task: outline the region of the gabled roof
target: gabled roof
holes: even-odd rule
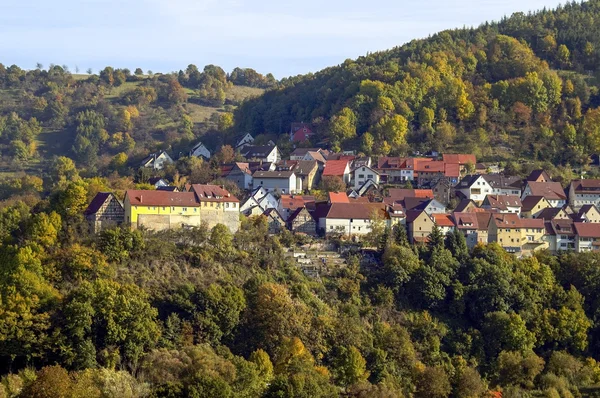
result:
[[[328,160],[326,164],[322,176],[343,176],[348,168],[348,160]]]
[[[524,212],[528,212],[534,209],[540,202],[547,201],[543,196],[530,195],[530,196],[525,197],[522,201],[522,207],[521,211]]]
[[[486,204],[492,208],[496,208],[502,210],[506,210],[510,207],[522,207],[521,199],[517,196],[511,195],[486,195],[486,197],[484,200],[484,208]]]
[[[315,133],[308,127],[304,127],[299,129],[294,132],[292,137],[292,141],[297,142],[301,142],[309,139]]]
[[[492,213],[492,219],[495,224],[498,228],[509,229],[518,229],[522,228],[521,220],[517,214],[511,213]]]
[[[289,195],[281,195],[280,200],[281,208],[286,209],[294,210],[300,207],[307,207],[311,203],[314,207],[315,200],[315,196]]]
[[[322,163],[326,163],[327,161],[322,152],[320,151],[309,151],[308,153],[314,160]]]
[[[314,169],[318,167],[318,165],[317,161],[313,160],[300,160],[302,161],[297,161],[295,168],[293,170],[298,176],[307,175],[311,173]]]
[[[585,215],[591,211],[595,209],[598,213],[598,207],[597,209],[595,205],[587,204],[588,205],[584,205],[579,209],[578,213],[570,215],[572,216],[572,218],[576,221],[583,220]]]
[[[269,217],[275,218],[285,222],[279,213],[275,208],[269,208],[264,211],[263,215]]]
[[[462,213],[467,211],[470,209],[476,208],[478,207],[474,201],[469,199],[464,199],[459,202],[459,203],[454,210],[454,211],[458,213]]]
[[[470,213],[454,212],[453,215],[456,227],[461,230],[464,229],[469,229],[474,230],[478,229],[478,219],[476,213]]]
[[[487,231],[489,227],[489,223],[491,222],[492,217],[492,213],[488,212],[476,212],[475,214],[477,218],[478,224],[478,230],[483,230]]]
[[[467,175],[457,184],[456,189],[463,189],[470,188],[480,177],[486,179],[481,175]]]
[[[424,210],[407,210],[406,213],[406,223],[410,223],[414,222],[417,218],[423,215],[428,218],[432,223],[434,222],[431,216],[427,214]]]
[[[122,205],[111,192],[98,192],[92,200],[84,212],[84,215],[88,215],[97,213],[102,206],[109,200],[113,197],[119,205],[123,206]]]
[[[389,217],[385,204],[381,203],[332,203],[326,218],[333,219],[360,219],[369,220],[375,214],[384,219]]]
[[[319,148],[296,148],[292,153],[291,151],[290,157],[301,157],[305,156],[308,152],[317,152],[321,149]]]
[[[180,190],[175,186],[160,186],[156,188],[157,190],[166,191],[176,192]]]
[[[422,173],[422,172],[441,173],[445,173],[445,164],[443,161],[439,161],[425,160],[419,159],[415,160],[415,164],[414,168],[415,172]]]
[[[556,182],[542,182],[528,181],[527,184],[529,187],[532,195],[539,196],[544,196],[548,200],[566,200],[567,197],[560,183]]]
[[[433,213],[432,216],[436,225],[440,226],[441,227],[453,227],[455,226],[454,222],[450,216],[449,214]]]
[[[232,195],[229,191],[222,187],[216,185],[208,184],[192,184],[191,188],[191,192],[195,193],[201,202],[207,201],[214,202],[239,202],[239,199]]]
[[[546,220],[551,220],[555,219],[557,215],[563,211],[563,210],[564,209],[560,208],[549,207],[544,209],[538,214],[536,218]]]
[[[444,170],[444,175],[447,177],[460,177],[460,164],[456,163],[445,163]]]
[[[555,234],[560,235],[575,236],[575,229],[574,222],[569,219],[567,220],[553,220],[549,222]]]
[[[329,195],[329,202],[333,204],[334,203],[349,203],[349,199],[346,193],[344,192],[329,192],[328,197]]]
[[[596,223],[581,223],[577,222],[573,224],[576,232],[579,237],[588,238],[600,238],[600,224]]]
[[[543,182],[548,182],[552,180],[546,171],[539,169],[541,170],[533,170],[530,174],[526,179],[526,181]]]
[[[377,163],[377,168],[380,169],[400,169],[402,165],[406,163],[406,158],[396,157],[379,157]]]
[[[314,221],[314,218],[312,214],[305,208],[307,207],[299,207],[289,216],[288,221],[290,223],[292,223],[302,212],[306,212]]]
[[[476,161],[476,156],[472,154],[443,154],[442,157],[443,161],[447,163],[453,163],[461,165],[472,164],[474,167],[477,162]]]
[[[545,221],[542,219],[533,219],[523,218],[522,217],[521,222],[523,228],[536,228],[543,229]]]

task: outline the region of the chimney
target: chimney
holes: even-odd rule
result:
[[[144,196],[140,195],[140,203],[143,203],[143,197]]]

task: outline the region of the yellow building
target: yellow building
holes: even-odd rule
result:
[[[549,246],[543,238],[545,233],[544,221],[540,219],[521,219],[515,214],[505,214],[497,213],[493,214],[489,226],[489,241],[497,243],[509,252],[521,255],[529,255],[535,251]]]
[[[185,227],[197,227],[205,223],[209,229],[220,223],[225,225],[234,233],[239,227],[239,200],[231,195],[226,189],[213,185],[192,185],[189,192],[179,192],[144,190],[127,190],[124,200],[125,223],[136,229],[142,227],[153,230],[161,230]]]

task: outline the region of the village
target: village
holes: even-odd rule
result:
[[[152,179],[155,190],[128,190],[122,199],[111,193],[98,193],[84,213],[94,232],[116,224],[157,231],[168,229],[205,226],[209,228],[221,223],[234,232],[240,227],[240,215],[267,217],[270,233],[277,234],[284,230],[317,238],[337,237],[358,241],[372,230],[373,223],[380,223],[389,228],[400,226],[406,229],[409,241],[414,244],[425,244],[436,227],[444,234],[457,230],[465,236],[468,247],[495,242],[509,252],[519,256],[528,256],[537,250],[587,252],[600,250],[600,180],[588,179],[572,180],[566,189],[543,170],[536,170],[524,179],[504,175],[498,167],[478,163],[474,154],[430,154],[412,157],[380,157],[375,159],[350,152],[334,153],[322,148],[297,148],[284,160],[276,144],[253,145],[254,137],[245,133],[236,143],[236,150],[246,161],[220,165],[221,177],[237,186],[244,196],[238,199],[223,186],[194,184],[176,188],[160,177]],[[160,152],[145,159],[141,166],[157,170],[174,160],[165,152]],[[292,126],[289,139],[293,142],[304,142],[313,134],[308,125],[297,123]],[[310,195],[325,178],[346,188],[328,192],[326,198]],[[201,142],[190,150],[190,155],[210,159],[211,153]]]

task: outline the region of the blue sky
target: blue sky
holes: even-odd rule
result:
[[[36,63],[68,65],[73,72],[76,66],[82,71],[91,67],[95,72],[107,65],[165,72],[183,69],[191,63],[201,67],[207,64],[218,64],[228,71],[237,66],[253,68],[262,73],[273,72],[277,78],[315,71],[373,51],[384,50],[444,29],[466,26],[476,26],[487,20],[496,20],[517,11],[525,12],[558,5],[558,0],[440,0],[418,1],[394,0],[305,0],[301,1],[269,0],[0,0],[0,62],[6,65],[15,64],[27,69],[35,67]]]

